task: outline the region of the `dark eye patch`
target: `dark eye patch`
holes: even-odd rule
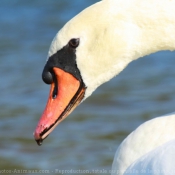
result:
[[[74,48],[78,47],[79,43],[80,43],[80,39],[78,38],[73,38],[61,49],[56,52],[56,53],[49,57],[49,58],[45,66],[43,71],[42,76],[43,81],[47,84],[51,84],[54,80],[54,75],[53,68],[56,67],[61,69],[71,74],[76,78],[81,81],[82,81],[82,78],[79,70],[76,63],[76,49]]]

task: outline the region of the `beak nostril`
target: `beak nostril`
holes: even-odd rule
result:
[[[52,98],[55,99],[57,97],[58,91],[58,83],[56,77],[54,75],[53,79],[54,85],[54,89],[52,94]]]

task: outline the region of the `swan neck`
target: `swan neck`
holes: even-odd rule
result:
[[[134,24],[136,29],[136,30],[137,31],[133,32],[136,37],[136,41],[134,41],[133,48],[133,58],[132,60],[154,53],[159,51],[168,50],[172,51],[175,50],[175,1],[169,1],[161,0],[160,2],[156,1],[152,4],[152,3],[149,4],[144,8],[139,7],[144,11],[138,10],[136,8],[136,11],[132,13],[135,20]]]

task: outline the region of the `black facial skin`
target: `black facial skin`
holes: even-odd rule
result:
[[[76,59],[76,48],[78,47],[79,43],[79,39],[71,39],[68,44],[58,51],[53,55],[49,58],[45,66],[42,74],[42,78],[43,80],[46,84],[50,84],[55,80],[54,76],[55,76],[53,71],[53,67],[57,67],[69,73],[75,77],[75,78],[81,82],[83,82],[82,79],[79,69],[77,68]]]

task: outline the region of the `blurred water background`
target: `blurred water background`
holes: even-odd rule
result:
[[[65,120],[64,120],[44,142],[40,148],[35,142],[33,136],[33,132],[45,106],[47,100],[50,87],[42,82],[41,75],[45,62],[50,44],[57,31],[70,19],[86,7],[98,1],[95,0],[32,0],[0,0],[0,90],[0,173],[5,175],[5,170],[10,174],[14,174],[18,170],[27,170],[19,174],[34,174],[33,170],[47,170],[44,174],[50,171],[50,174],[61,174],[57,170],[93,170],[94,174],[109,174],[115,152],[120,142],[133,130],[142,123],[157,116],[175,111],[175,53],[167,51],[156,53],[133,62],[119,75],[109,82],[98,88],[94,94],[82,104]],[[78,173],[82,175],[88,174],[85,172]]]

